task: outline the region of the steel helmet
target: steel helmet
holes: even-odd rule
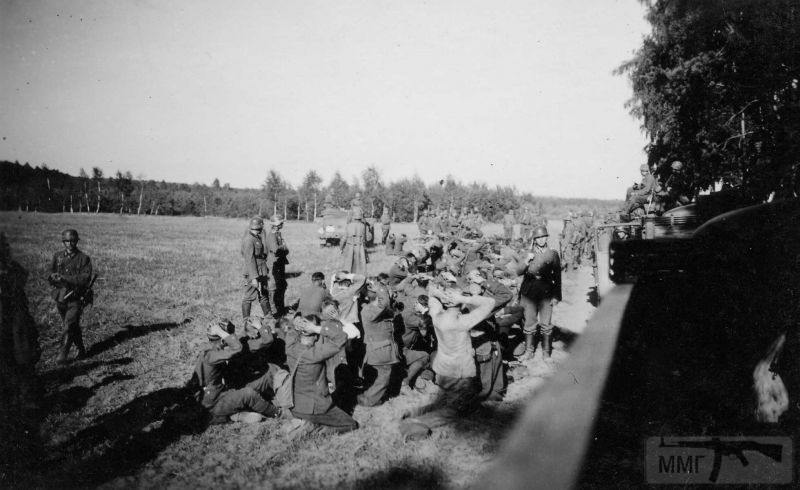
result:
[[[549,234],[546,227],[544,226],[539,226],[534,229],[533,236],[534,239],[542,237],[547,237],[550,235]]]
[[[683,164],[681,161],[677,160],[673,162],[672,161],[671,168],[674,171],[678,171],[682,170],[683,166]]]
[[[640,167],[640,171],[648,171],[648,173],[650,169],[648,165],[646,164],[642,164]]]
[[[255,217],[251,219],[250,220],[249,225],[249,229],[252,230],[262,230],[264,225],[263,219],[259,217]]]
[[[63,231],[61,237],[62,241],[72,241],[76,242],[79,240],[79,236],[77,231],[73,229],[68,229]]]

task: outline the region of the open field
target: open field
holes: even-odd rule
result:
[[[44,351],[38,369],[46,384],[48,412],[41,429],[48,460],[37,483],[44,486],[179,487],[359,487],[469,485],[485,469],[516,414],[550,372],[538,356],[510,386],[506,401],[486,404],[483,409],[456,426],[436,431],[431,439],[404,444],[395,427],[401,410],[429,399],[423,394],[402,395],[377,408],[357,407],[354,417],[363,427],[356,432],[330,437],[311,437],[290,443],[279,431],[279,420],[253,425],[233,424],[211,427],[197,433],[163,421],[175,402],[171,395],[189,379],[199,344],[204,342],[205,323],[224,316],[240,324],[240,265],[239,242],[247,221],[217,218],[184,218],[70,214],[0,213],[0,229],[8,233],[14,257],[31,273],[26,287],[33,315],[40,324],[40,340]],[[52,253],[60,248],[59,232],[69,226],[81,232],[80,248],[90,255],[100,278],[96,286],[96,305],[85,312],[82,322],[90,358],[61,368],[53,362],[60,325],[45,278]],[[315,224],[288,223],[283,234],[290,251],[288,304],[292,303],[317,269],[329,276],[338,268],[338,250],[319,248]],[[591,281],[588,269],[565,277],[564,302],[555,309],[554,322],[563,329],[579,333],[592,310],[587,298]],[[387,270],[392,260],[377,246],[368,268],[373,273]],[[567,357],[563,342],[556,342],[554,356],[557,364]],[[413,236],[417,234],[412,224],[399,224],[394,227]],[[556,235],[561,223],[551,222],[550,232]]]

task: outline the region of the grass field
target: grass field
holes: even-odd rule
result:
[[[252,425],[234,424],[210,427],[198,433],[178,429],[162,420],[171,407],[173,392],[188,380],[208,322],[225,316],[239,322],[241,259],[238,251],[246,220],[214,218],[18,213],[0,213],[0,229],[8,233],[14,257],[31,273],[26,287],[33,315],[40,324],[40,340],[44,351],[38,370],[46,385],[48,412],[41,429],[48,457],[37,483],[43,486],[180,487],[307,487],[467,486],[484,470],[520,408],[547,376],[549,370],[538,357],[528,365],[528,373],[511,384],[505,402],[485,404],[483,409],[456,426],[436,431],[430,440],[404,444],[395,426],[402,409],[427,401],[425,394],[402,395],[375,409],[357,408],[354,416],[363,427],[354,433],[288,442],[279,430],[279,420]],[[70,226],[80,230],[80,248],[90,255],[100,278],[97,284],[95,306],[86,311],[82,323],[90,358],[61,368],[54,363],[61,322],[48,295],[47,272],[52,253],[60,249],[60,231]],[[329,276],[338,268],[338,250],[319,248],[315,224],[288,223],[283,234],[290,251],[288,304],[292,303],[317,269]],[[565,330],[580,331],[592,310],[587,301],[589,274],[583,270],[565,279],[565,300],[555,311],[554,322]],[[387,270],[392,261],[379,246],[371,257],[370,272]],[[567,356],[563,343],[556,343],[555,361],[560,362]],[[394,228],[416,236],[415,226],[401,223]],[[550,223],[551,233],[560,229],[560,223]]]

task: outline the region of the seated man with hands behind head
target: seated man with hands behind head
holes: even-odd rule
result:
[[[298,315],[293,319],[291,328],[286,332],[286,348],[287,362],[290,369],[290,381],[293,388],[293,406],[292,413],[298,420],[288,426],[287,431],[291,438],[313,431],[340,433],[358,429],[358,423],[342,409],[333,404],[326,377],[326,361],[340,352],[348,337],[339,322],[326,322],[322,324],[319,317],[312,315],[304,317]]]

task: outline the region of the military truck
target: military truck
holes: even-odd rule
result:
[[[611,243],[617,241],[631,241],[640,240],[651,241],[661,239],[688,239],[698,227],[712,218],[729,211],[753,204],[735,189],[701,196],[693,203],[671,209],[658,216],[651,214],[637,217],[629,221],[616,221],[596,225],[593,239],[595,280],[598,295],[602,297],[609,291],[615,282],[614,277],[621,279],[620,270],[614,270],[615,259],[610,253]],[[690,252],[682,249],[681,241],[669,241],[669,245],[648,244],[646,255],[643,251],[639,256],[627,258],[637,263],[642,262],[641,266],[650,269],[661,267],[670,260],[672,254]]]
[[[345,232],[348,216],[348,212],[342,209],[331,207],[327,207],[323,210],[322,217],[315,220],[320,226],[318,231],[320,242],[320,247],[337,246],[340,244]]]

